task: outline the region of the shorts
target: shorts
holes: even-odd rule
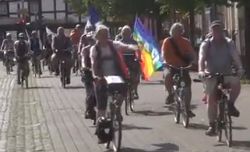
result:
[[[211,94],[216,93],[217,81],[217,79],[215,78],[211,78],[207,79],[204,81],[205,85],[204,86],[206,95],[207,94]],[[224,78],[224,82],[226,86],[229,86],[234,85],[240,83],[240,78],[235,76],[228,76]]]

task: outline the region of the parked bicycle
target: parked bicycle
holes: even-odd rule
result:
[[[232,120],[229,110],[230,98],[230,94],[231,88],[225,86],[224,79],[224,77],[229,76],[235,76],[233,75],[226,75],[219,73],[215,73],[217,74],[209,74],[206,76],[205,77],[206,79],[215,78],[217,79],[217,98],[218,110],[216,130],[217,130],[217,138],[220,143],[222,140],[222,133],[224,129],[224,131],[227,145],[230,147],[232,146]],[[202,80],[198,79],[194,79],[194,82],[202,82]]]
[[[189,116],[189,112],[190,110],[188,105],[187,100],[188,89],[184,79],[184,73],[191,68],[192,65],[189,65],[185,67],[176,67],[172,65],[168,64],[166,65],[177,72],[173,75],[173,83],[171,91],[172,91],[174,102],[174,109],[173,107],[174,115],[174,119],[175,123],[180,123],[180,117],[182,117],[182,123],[185,128],[187,128],[189,125],[190,118]]]

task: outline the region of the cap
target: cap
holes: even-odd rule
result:
[[[223,28],[224,27],[223,23],[219,20],[216,20],[212,22],[210,26],[210,28],[212,28],[216,26],[219,26]]]

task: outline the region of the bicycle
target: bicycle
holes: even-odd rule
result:
[[[18,60],[18,64],[20,65],[18,65],[20,69],[21,86],[22,87],[24,87],[24,82],[27,90],[29,86],[28,84],[29,68],[28,57],[26,56],[23,57]]]
[[[108,95],[110,100],[108,100],[107,117],[111,122],[110,129],[111,136],[112,138],[111,140],[107,142],[106,148],[109,149],[111,142],[112,144],[112,148],[115,152],[119,152],[121,148],[122,134],[122,119],[121,108],[123,100],[123,92],[125,87],[126,89],[126,85],[122,79],[118,76],[107,76],[109,77],[105,77],[106,83],[107,81]],[[116,79],[115,81],[117,81],[114,84],[113,80]]]
[[[13,58],[14,54],[14,53],[7,52],[5,55],[5,64],[7,76],[8,75],[11,73],[13,65],[14,65],[14,56]]]
[[[127,93],[125,101],[125,114],[128,115],[129,115],[128,112],[128,108],[132,111],[130,112],[134,112],[134,102],[133,91],[134,91],[132,87],[132,85],[130,79],[128,83],[127,81]]]
[[[60,68],[60,76],[61,84],[63,88],[66,88],[66,80],[67,82],[66,73],[66,67],[65,63],[66,65],[65,60],[60,60],[60,66],[59,64]]]
[[[224,129],[226,140],[227,145],[230,147],[232,146],[232,119],[230,113],[229,115],[230,94],[231,88],[225,87],[224,78],[226,76],[236,76],[231,74],[230,75],[226,75],[221,73],[218,73],[214,74],[209,74],[204,77],[209,79],[215,77],[217,81],[217,92],[218,100],[217,98],[218,104],[218,112],[216,129],[218,134],[217,136],[218,142],[221,142],[222,140],[222,132]],[[202,82],[202,80],[196,79],[194,79],[194,82]]]
[[[189,112],[190,110],[186,100],[187,96],[186,97],[188,89],[184,80],[184,73],[193,65],[189,65],[185,67],[176,67],[172,65],[168,64],[166,65],[177,72],[173,75],[173,83],[171,91],[173,95],[174,103],[174,109],[173,107],[174,113],[174,120],[176,124],[180,123],[180,118],[182,115],[182,123],[185,128],[188,128],[190,119],[189,114]]]
[[[39,79],[41,76],[41,66],[40,59],[40,55],[38,56],[33,56],[33,68],[32,69],[35,76],[36,77],[38,73],[38,75]]]

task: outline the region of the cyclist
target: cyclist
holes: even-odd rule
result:
[[[199,76],[204,77],[206,73],[215,74],[215,73],[232,74],[232,65],[236,68],[237,73],[239,77],[233,76],[229,76],[225,77],[225,83],[232,89],[230,93],[230,100],[229,111],[231,116],[239,117],[240,113],[236,108],[234,104],[240,92],[240,78],[244,73],[243,67],[235,46],[233,41],[227,37],[225,35],[223,31],[224,26],[222,22],[218,20],[211,22],[210,28],[211,32],[211,37],[206,39],[200,46],[199,61]],[[216,78],[205,79],[205,92],[207,95],[208,111],[209,127],[207,131],[206,130],[206,135],[214,135],[216,132],[215,128],[217,115],[216,91],[217,90],[216,86],[217,86]]]
[[[91,68],[90,49],[95,43],[95,41],[93,38],[93,32],[90,32],[84,35],[84,36],[86,40],[85,45],[82,49],[81,53],[80,51],[82,62],[81,61],[82,69],[82,74],[83,72],[82,78],[86,88],[86,105],[85,118],[88,119],[95,119],[96,116],[94,108],[96,104],[96,101],[94,92],[93,81],[94,81]]]
[[[73,58],[72,58],[74,63],[73,72],[75,72],[79,69],[77,69],[79,65],[77,64],[79,64],[78,61],[78,47],[81,36],[82,34],[81,27],[80,23],[79,25],[78,23],[72,31],[71,30],[70,37],[73,47]]]
[[[51,65],[50,59],[51,61],[51,56],[53,53],[51,43],[52,45],[52,36],[50,33],[49,36],[48,34],[44,43],[45,58],[46,64],[49,66],[50,70],[49,68],[50,72],[52,70],[50,65]]]
[[[137,90],[140,80],[140,66],[138,56],[139,56],[138,53],[140,52],[137,52],[129,50],[125,50],[124,52],[123,50],[123,56],[125,60],[126,64],[129,69],[130,73],[130,77],[132,85],[132,89],[134,90],[133,94],[133,98],[135,99],[139,99],[138,91]],[[118,41],[120,41],[126,44],[130,44],[137,45],[137,42],[133,39],[132,34],[131,28],[127,25],[122,28],[121,33],[122,38]]]
[[[20,84],[21,84],[20,77],[20,67],[23,66],[27,69],[27,70],[29,74],[29,67],[28,60],[27,56],[29,52],[29,43],[25,40],[25,36],[24,33],[19,33],[18,38],[19,36],[19,40],[16,41],[14,45],[15,51],[15,56],[17,60],[18,65],[17,66],[17,83]],[[21,62],[24,58],[25,62]],[[25,65],[20,65],[23,64]]]
[[[9,33],[6,34],[6,39],[4,39],[2,43],[1,48],[0,50],[4,52],[4,61],[3,59],[4,65],[7,57],[12,57],[10,58],[14,57],[14,41],[12,39],[12,35]],[[12,71],[12,68],[11,69]]]
[[[40,49],[40,44],[37,32],[36,31],[32,31],[30,41],[30,48],[32,52],[32,65],[33,67],[37,66],[34,64],[39,64],[37,65],[39,70],[40,71],[34,71],[36,72],[40,72],[38,73],[42,74],[40,60],[42,52],[41,47]]]
[[[171,26],[170,33],[170,37],[166,38],[163,42],[162,47],[162,51],[165,62],[174,66],[178,68],[179,67],[184,67],[190,65],[194,61],[195,57],[194,49],[193,48],[189,40],[183,37],[184,32],[184,28],[182,24],[180,23],[175,23]],[[166,99],[166,104],[170,104],[174,102],[173,97],[172,90],[171,90],[173,83],[173,78],[172,80],[173,75],[177,72],[179,72],[174,69],[170,68],[167,67],[165,71],[165,87],[168,92],[168,96]],[[192,94],[191,89],[191,79],[188,71],[187,70],[184,74],[184,80],[187,86],[188,91],[187,92],[187,105],[190,106],[191,102],[191,98]],[[194,117],[195,115],[190,109],[188,113],[189,117]]]
[[[59,70],[59,63],[62,59],[65,60],[66,64],[66,70],[67,84],[70,84],[70,73],[72,65],[71,55],[72,45],[69,37],[66,37],[64,32],[64,28],[62,27],[58,27],[57,31],[57,35],[53,38],[52,43],[52,48],[54,52],[52,55],[51,59],[53,68],[55,71],[55,75],[58,76],[60,71]]]
[[[105,116],[107,104],[107,88],[106,83],[103,76],[116,75],[120,76],[124,79],[128,79],[128,70],[124,61],[123,60],[122,56],[119,54],[121,49],[122,50],[132,50],[136,51],[139,47],[132,45],[127,45],[121,42],[109,40],[109,28],[103,25],[99,25],[96,29],[95,37],[97,41],[95,45],[91,47],[90,52],[91,62],[92,64],[93,76],[95,80],[94,87],[96,96],[97,104],[97,127],[99,124],[99,120]],[[123,95],[126,96],[126,88],[124,88]],[[105,142],[100,139],[99,138],[99,143],[103,143]]]

